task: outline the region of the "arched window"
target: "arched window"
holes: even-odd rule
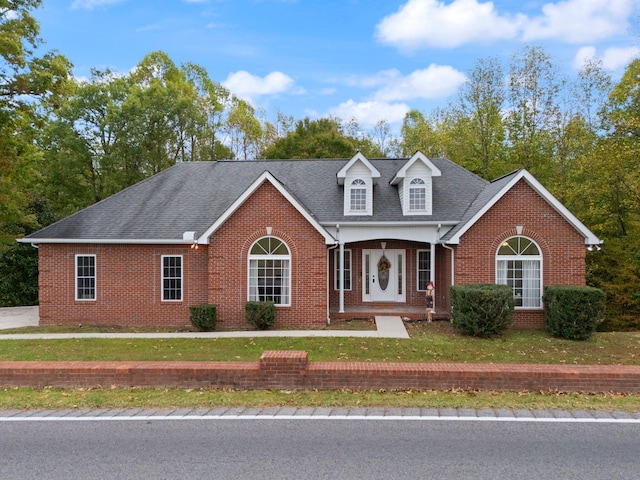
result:
[[[513,290],[516,307],[529,308],[541,308],[542,287],[541,283],[542,275],[542,256],[539,248],[533,240],[522,236],[517,236],[508,239],[501,244],[496,255],[496,283],[509,285]]]
[[[367,207],[366,203],[367,197],[366,181],[358,178],[352,181],[350,191],[350,211],[366,211]]]
[[[426,209],[426,184],[424,180],[420,178],[415,178],[410,182],[409,193],[409,210],[416,211],[422,211]]]
[[[272,301],[277,305],[290,305],[290,254],[287,245],[279,238],[268,236],[257,240],[252,246],[249,252],[249,278],[248,301]]]

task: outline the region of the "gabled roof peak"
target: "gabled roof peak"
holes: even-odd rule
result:
[[[344,185],[344,181],[349,170],[355,163],[360,162],[364,164],[367,169],[371,172],[371,176],[374,184],[376,184],[381,175],[380,173],[362,153],[358,150],[356,153],[347,163],[336,175],[338,184],[340,185]]]
[[[396,174],[390,183],[393,185],[400,183],[402,179],[406,177],[407,172],[409,168],[419,161],[423,163],[431,172],[431,177],[441,176],[441,172],[430,159],[425,156],[422,152],[416,151],[407,161],[404,165]]]

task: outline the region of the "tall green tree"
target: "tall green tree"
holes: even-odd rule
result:
[[[40,6],[41,0],[0,0],[0,244],[13,243],[16,233],[5,229],[5,225],[23,224],[30,195],[37,187],[37,179],[40,168],[40,153],[35,146],[35,139],[43,121],[41,107],[45,105],[54,108],[60,104],[69,89],[70,70],[71,66],[67,59],[55,52],[49,52],[40,57],[34,55],[34,49],[41,43],[38,25],[31,12]]]
[[[557,123],[557,117],[560,113],[558,97],[564,85],[558,71],[551,58],[541,46],[527,46],[513,56],[510,66],[508,88],[509,112],[505,120],[510,148],[510,158],[515,168],[525,168],[542,180],[552,177],[551,161],[553,154],[552,130]]]
[[[290,132],[283,138],[277,140],[264,151],[264,157],[270,159],[293,159],[316,158],[351,158],[359,148],[359,143],[357,139],[347,136],[338,120],[333,118],[321,118],[313,121],[307,117],[297,122],[294,131]]]
[[[259,158],[263,137],[263,130],[259,120],[255,117],[255,109],[247,102],[241,99],[235,99],[229,112],[226,124],[231,152],[236,159],[249,160]]]
[[[605,239],[601,253],[589,255],[590,283],[607,291],[609,318],[604,326],[611,329],[640,329],[640,237],[640,170],[637,165],[640,154],[640,59],[636,59],[629,65],[621,79],[610,92],[605,121],[607,128],[606,135],[600,137],[592,153],[581,159],[579,181],[575,188],[580,190],[583,207],[583,217],[588,225]]]
[[[438,123],[431,118],[426,117],[423,113],[413,108],[406,114],[401,127],[401,150],[403,156],[409,156],[419,150],[429,157],[438,157],[444,155],[442,146],[439,140]]]
[[[505,94],[504,75],[501,64],[497,58],[490,58],[478,60],[468,75],[468,80],[459,89],[457,106],[452,108],[451,119],[454,126],[453,131],[454,145],[460,145],[462,150],[458,155],[460,163],[470,170],[487,179],[494,178],[505,173],[503,164],[505,155],[504,148],[505,134],[503,120],[503,111],[505,107]]]

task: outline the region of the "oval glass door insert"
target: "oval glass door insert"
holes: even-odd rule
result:
[[[391,263],[384,254],[383,254],[379,261],[377,265],[379,286],[381,290],[385,291],[388,286]]]

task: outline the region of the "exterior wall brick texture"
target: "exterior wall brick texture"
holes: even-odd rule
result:
[[[267,228],[271,227],[271,235],[284,241],[288,246],[291,257],[291,306],[276,307],[276,317],[274,328],[323,327],[326,323],[327,316],[326,265],[326,245],[323,237],[283,196],[272,184],[265,182],[210,238],[208,295],[209,303],[217,305],[219,329],[247,328],[245,317],[245,306],[248,296],[248,258],[251,247],[256,240],[268,235]]]
[[[640,366],[461,364],[431,363],[328,362],[308,362],[308,353],[301,351],[264,352],[259,362],[0,362],[0,387],[62,387],[66,388],[111,386],[124,387],[137,386],[190,388],[203,387],[249,389],[324,390],[342,389],[389,390],[425,389],[440,390],[460,389],[508,391],[612,392],[640,393]]]
[[[586,250],[583,237],[559,214],[522,179],[462,236],[460,244],[455,247],[455,284],[484,283],[494,283],[496,279],[496,253],[501,243],[517,234],[516,226],[523,226],[522,235],[533,239],[539,246],[542,254],[543,288],[547,285],[585,285],[585,260]],[[514,326],[521,328],[542,328],[544,320],[543,310],[523,310],[517,309]]]
[[[65,324],[94,324],[148,326],[190,326],[188,306],[206,303],[207,265],[207,247],[202,245],[196,250],[184,245],[117,245],[41,244],[39,250],[39,285],[40,325]],[[183,300],[178,302],[162,300],[162,284],[161,259],[163,255],[183,255]],[[75,254],[96,254],[96,300],[75,300]]]

